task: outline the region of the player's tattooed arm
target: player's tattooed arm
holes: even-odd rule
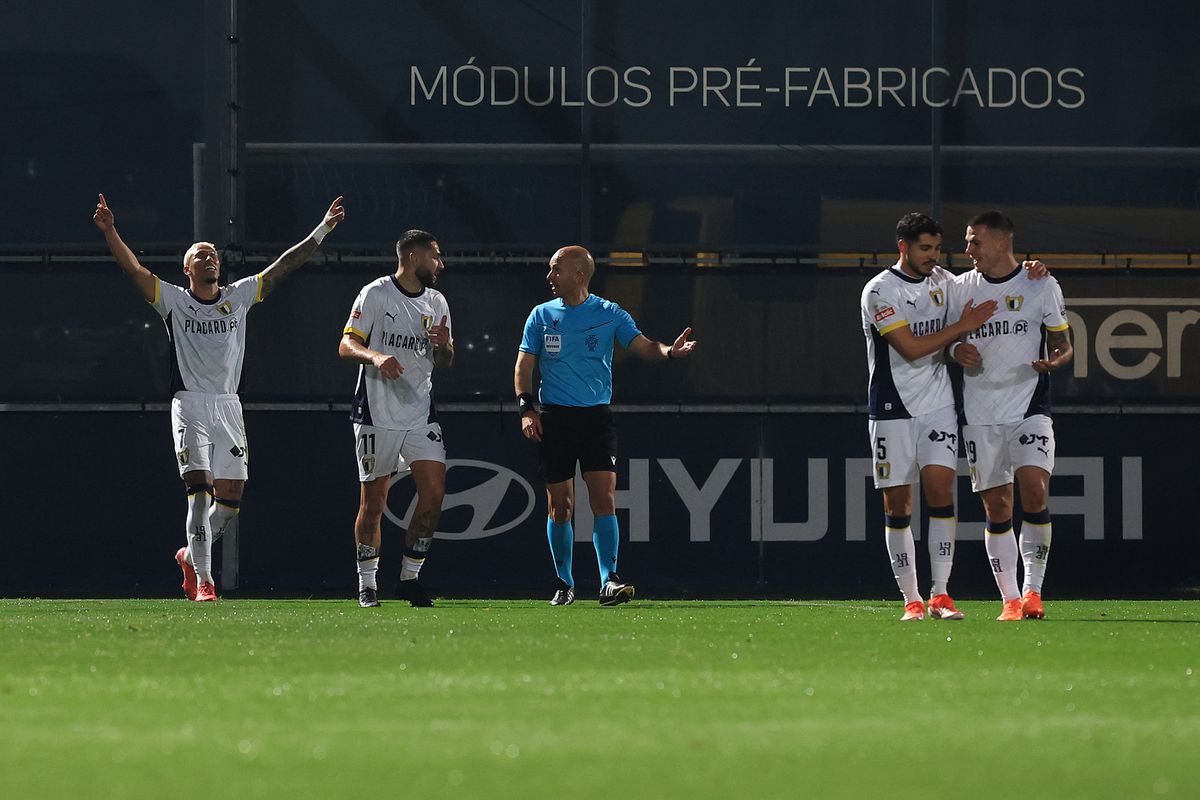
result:
[[[1038,373],[1045,373],[1070,363],[1073,357],[1073,349],[1069,334],[1069,328],[1057,331],[1050,330],[1046,331],[1046,346],[1050,357],[1032,362],[1032,366]]]
[[[325,236],[345,218],[345,210],[342,205],[343,197],[335,199],[326,213],[321,224],[305,239],[286,251],[273,263],[261,273],[262,294],[264,298],[271,293],[286,276],[306,263],[319,247]]]
[[[99,198],[93,217],[93,221],[104,236],[111,253],[123,271],[132,279],[147,301],[154,302],[156,293],[156,277],[141,265],[134,253],[123,241],[115,229],[115,218],[103,194],[99,194]]]

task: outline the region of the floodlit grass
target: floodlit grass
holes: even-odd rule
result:
[[[9,798],[555,798],[971,798],[1200,798],[1200,602],[1047,602],[1047,621],[998,624],[999,603],[959,603],[968,620],[901,624],[899,602],[641,602],[603,610],[592,600],[556,610],[542,602],[444,601],[431,610],[394,602],[366,611],[349,601],[81,601],[0,600],[0,797]]]

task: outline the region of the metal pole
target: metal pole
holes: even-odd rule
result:
[[[930,133],[930,206],[932,218],[940,221],[942,214],[942,126],[943,114],[941,108],[931,108],[930,113],[931,128]],[[945,41],[945,29],[944,0],[931,0],[931,66],[942,66],[946,54]]]

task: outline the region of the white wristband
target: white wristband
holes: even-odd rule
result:
[[[327,234],[333,230],[333,226],[329,225],[323,221],[311,234],[309,238],[313,239],[319,246]]]
[[[956,341],[950,345],[948,350],[948,354],[951,360],[953,360],[955,351],[957,347],[964,343],[960,341]]]

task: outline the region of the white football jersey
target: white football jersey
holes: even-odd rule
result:
[[[869,375],[869,418],[878,420],[911,418],[928,414],[954,404],[952,390],[941,351],[910,361],[889,345],[883,334],[907,325],[915,337],[938,332],[945,326],[947,307],[947,287],[953,280],[953,275],[941,267],[935,267],[929,277],[920,279],[908,277],[897,264],[875,276],[863,289],[860,307],[863,332],[866,340]]]
[[[385,276],[366,285],[356,298],[343,332],[358,335],[373,350],[395,357],[405,371],[396,380],[385,380],[375,366],[360,365],[351,416],[354,422],[392,430],[409,430],[436,421],[436,409],[432,399],[433,348],[428,339],[429,328],[445,317],[450,328],[448,304],[441,292],[426,287],[417,295],[408,294],[393,276]]]
[[[1035,372],[1031,362],[1046,357],[1046,331],[1064,331],[1068,329],[1065,304],[1060,286],[1055,278],[1031,279],[1019,264],[1014,271],[1005,277],[992,279],[975,270],[959,275],[951,288],[949,324],[960,319],[962,307],[969,298],[976,306],[991,299],[998,303],[996,314],[966,339],[980,351],[982,367],[963,371],[963,399],[964,425],[986,425],[1017,422],[1035,414],[1051,415],[1049,374]]]
[[[155,296],[151,303],[164,320],[172,344],[171,395],[181,390],[214,394],[232,394],[237,392],[240,383],[246,344],[246,321],[248,310],[262,300],[261,275],[255,275],[221,288],[218,297],[210,301],[198,299],[189,290],[161,280],[155,275]]]

